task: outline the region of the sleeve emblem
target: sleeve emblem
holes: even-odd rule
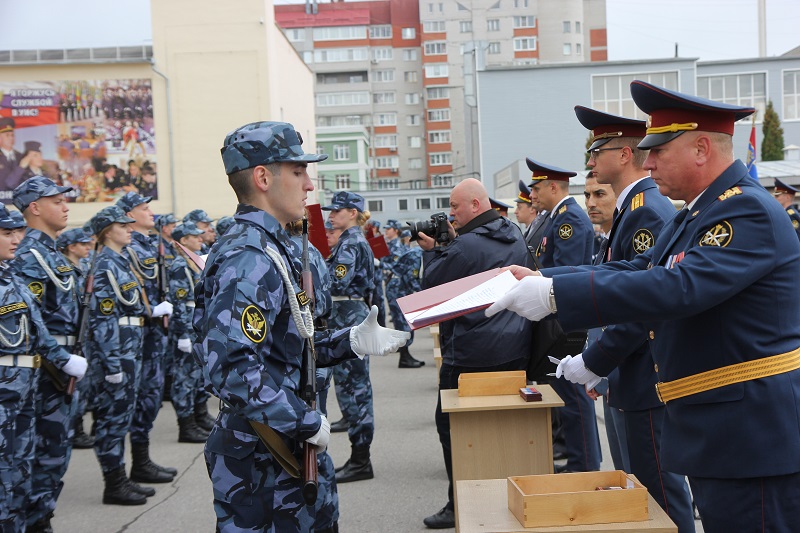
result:
[[[242,331],[248,339],[255,343],[261,343],[266,337],[267,329],[265,317],[260,309],[253,305],[250,305],[243,310],[241,321]]]
[[[572,237],[573,233],[573,227],[569,224],[562,224],[558,229],[558,234],[561,239],[566,240]]]
[[[41,282],[37,281],[33,281],[28,284],[28,289],[37,300],[37,301],[41,301],[44,290],[44,286]]]
[[[176,295],[178,299],[182,299],[185,298],[188,293],[187,289],[183,288],[178,288],[176,291]]]
[[[733,234],[733,230],[731,224],[727,221],[722,221],[706,232],[702,237],[699,243],[700,246],[709,246],[726,247],[731,241]]]
[[[336,279],[342,279],[346,276],[347,272],[347,268],[344,264],[340,264],[335,267],[334,272]]]
[[[111,298],[107,298],[100,301],[99,305],[99,309],[102,314],[106,315],[110,315],[113,313],[115,304],[114,300],[110,299]]]
[[[653,234],[647,229],[643,228],[636,231],[632,240],[634,250],[638,255],[646,251],[653,246],[655,240]]]

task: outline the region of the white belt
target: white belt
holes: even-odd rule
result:
[[[136,326],[140,327],[144,325],[144,318],[137,316],[126,316],[124,317],[120,317],[118,323],[123,326]]]
[[[59,346],[74,346],[76,342],[76,336],[52,335],[52,336]]]
[[[338,296],[332,296],[332,301],[336,302],[337,301],[365,301],[363,297]]]
[[[194,302],[188,302],[185,304],[187,308],[194,308],[196,307],[196,303]]]
[[[8,355],[0,357],[0,366],[32,368],[39,368],[41,365],[41,355]]]

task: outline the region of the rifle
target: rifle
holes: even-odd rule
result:
[[[168,281],[168,276],[165,258],[165,248],[163,240],[163,233],[159,228],[158,241],[158,253],[157,257],[158,267],[158,287],[160,299],[162,302],[167,300],[169,288]],[[162,328],[164,332],[168,332],[169,321],[169,317],[165,315],[161,317],[162,319]]]
[[[93,290],[94,278],[94,271],[100,246],[97,242],[87,275],[81,304],[78,334],[74,348],[76,354],[86,358],[85,350],[85,346],[89,330],[89,311],[88,311]],[[71,403],[76,384],[76,377],[70,377],[67,386],[65,399],[67,403]]]
[[[301,386],[301,397],[312,409],[316,409],[316,366],[313,336],[304,342],[304,351]],[[308,506],[313,506],[316,502],[318,490],[317,473],[317,454],[314,446],[306,442],[304,448],[303,468],[302,472],[303,478],[302,492],[304,500]],[[308,243],[308,219],[304,216],[302,226],[302,269],[301,288],[306,294],[309,299],[310,308],[313,312],[314,297],[313,280],[309,262]]]

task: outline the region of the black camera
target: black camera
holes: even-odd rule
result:
[[[431,214],[430,220],[425,220],[417,222],[409,222],[412,241],[418,239],[418,233],[423,233],[429,236],[439,243],[446,243],[450,241],[450,236],[448,224],[448,217],[446,213],[442,212]]]

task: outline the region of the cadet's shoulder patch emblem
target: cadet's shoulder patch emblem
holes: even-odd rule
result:
[[[728,221],[724,220],[707,231],[701,238],[699,244],[701,246],[711,246],[726,247],[731,241],[733,234],[733,229],[731,225]]]
[[[655,240],[653,234],[648,229],[642,228],[635,232],[632,241],[634,251],[638,254],[640,254],[646,251],[653,246]]]
[[[44,286],[41,282],[37,281],[33,281],[28,284],[28,288],[35,298],[40,301],[44,292]]]
[[[631,211],[636,209],[645,205],[645,201],[644,192],[640,192],[633,197],[631,201],[630,207]]]
[[[114,308],[115,304],[114,299],[107,298],[100,301],[99,305],[99,309],[101,313],[105,315],[109,315],[113,313]]]
[[[135,281],[131,281],[120,286],[120,290],[123,291],[127,291],[135,288],[138,287],[138,283]]]
[[[17,303],[8,304],[4,306],[0,307],[0,315],[4,315],[17,310],[29,308],[25,302],[15,302]]]
[[[573,233],[573,227],[569,224],[562,224],[558,229],[558,234],[561,239],[566,240],[572,237]]]
[[[176,295],[178,299],[182,299],[186,297],[188,293],[188,290],[184,288],[178,288],[176,291]]]
[[[261,343],[266,337],[267,329],[266,320],[261,310],[254,305],[248,305],[242,313],[241,322],[242,330],[246,337],[254,343]]]
[[[419,271],[418,269],[414,269],[413,271],[412,269],[412,276],[415,278],[419,277]]]
[[[563,205],[559,210],[557,214],[559,215],[562,214],[568,210],[568,206],[567,205]]]
[[[347,268],[344,264],[340,264],[335,267],[334,272],[336,279],[342,279],[346,276],[347,272]]]
[[[144,259],[143,264],[147,266],[150,266],[156,263],[157,261],[157,259],[152,257],[148,257]]]
[[[741,187],[736,186],[727,190],[717,197],[719,201],[723,201],[733,196],[742,194]]]
[[[56,267],[56,270],[60,273],[65,273],[73,271],[73,267],[66,265],[60,265]]]

